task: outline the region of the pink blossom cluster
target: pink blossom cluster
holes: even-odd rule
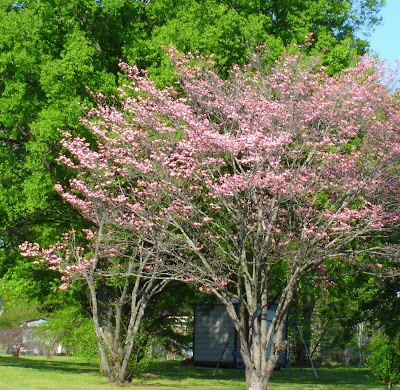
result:
[[[380,234],[385,245],[385,232],[399,222],[399,198],[400,116],[399,103],[385,84],[381,82],[383,71],[373,58],[364,58],[353,68],[336,77],[326,75],[322,66],[304,64],[300,55],[284,57],[266,74],[249,66],[242,68],[234,66],[227,81],[219,77],[204,58],[194,55],[183,56],[171,47],[169,54],[178,74],[184,98],[170,87],[159,90],[143,70],[120,63],[132,82],[120,90],[121,108],[107,105],[107,99],[101,99],[98,106],[90,110],[83,122],[97,140],[95,148],[83,138],[64,133],[62,142],[67,152],[58,160],[77,172],[66,188],[58,184],[56,190],[96,226],[105,219],[110,236],[101,239],[104,252],[119,242],[129,242],[129,234],[147,241],[149,246],[160,253],[153,258],[168,257],[176,269],[188,267],[183,258],[197,258],[195,263],[188,262],[193,272],[209,276],[202,289],[228,288],[228,281],[241,269],[245,275],[257,275],[261,268],[260,264],[267,259],[272,267],[285,259],[287,272],[307,265],[311,267],[322,259],[341,255],[350,242],[365,246],[360,237]],[[97,265],[71,252],[69,269],[54,262],[55,248],[41,254],[51,266],[69,275]],[[36,244],[23,244],[24,255],[37,255],[39,250]],[[97,236],[96,231],[88,230],[86,236],[89,241]]]
[[[65,282],[60,287],[60,289],[67,289],[70,285],[67,281],[77,278],[82,278],[85,272],[95,270],[97,265],[97,258],[90,257],[90,253],[93,253],[91,246],[87,244],[87,247],[73,246],[75,231],[63,234],[61,241],[47,248],[40,248],[39,244],[25,242],[19,246],[22,256],[36,258],[33,264],[38,264],[43,263],[47,265],[48,269],[62,273],[61,281]],[[89,239],[94,237],[94,233],[88,229],[83,229]]]

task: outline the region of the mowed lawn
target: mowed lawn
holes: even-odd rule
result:
[[[72,357],[55,357],[49,360],[42,357],[23,356],[19,358],[14,358],[7,355],[0,355],[0,390],[106,390],[122,388],[129,388],[137,390],[177,390],[181,389],[194,390],[246,390],[243,370],[220,369],[214,374],[214,368],[186,367],[175,361],[158,361],[148,367],[146,378],[119,386],[108,384],[106,378],[98,372],[97,366]],[[362,368],[346,367],[330,367],[317,369],[319,378],[315,378],[311,368],[297,368],[285,369],[274,372],[270,385],[268,389],[277,390],[382,390],[382,385],[371,383],[368,377],[368,370]]]

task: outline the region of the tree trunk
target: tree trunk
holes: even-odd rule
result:
[[[270,377],[270,373],[263,375],[259,373],[253,368],[248,368],[250,369],[246,369],[246,378],[247,390],[266,390],[267,388]]]
[[[108,377],[109,381],[116,382],[121,382],[120,377],[121,379],[121,375],[125,380],[125,371],[123,374],[121,371],[121,364],[120,357],[117,355],[113,355],[115,356],[110,357],[110,364],[112,372],[111,373],[111,379],[109,378]]]

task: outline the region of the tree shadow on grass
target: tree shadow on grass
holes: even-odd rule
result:
[[[21,355],[19,358],[1,355],[0,358],[0,366],[7,367],[15,367],[49,371],[56,371],[74,373],[99,373],[99,365],[78,361],[67,357],[66,358],[60,357],[46,359],[45,357],[33,357]]]
[[[190,378],[204,380],[244,380],[245,376],[245,373],[243,369],[220,369],[215,370],[215,367],[184,366],[178,361],[159,360],[151,364],[150,364],[146,371],[163,378],[177,381]]]
[[[312,369],[310,368],[292,368],[289,370],[283,369],[278,372],[274,372],[274,375],[271,381],[275,383],[285,383],[315,385],[326,385],[349,386],[357,386],[364,385],[366,389],[371,383],[367,376],[369,372],[366,368],[346,366],[345,367],[340,366],[336,367],[321,367],[317,368],[318,377],[316,378]]]
[[[274,371],[271,379],[271,383],[281,384],[330,385],[347,386],[364,385],[366,389],[371,383],[368,377],[368,370],[358,367],[342,367],[321,367],[317,368],[318,377],[316,378],[312,369],[307,367],[284,369],[278,371]],[[179,381],[190,378],[204,380],[245,381],[245,373],[243,369],[216,369],[213,367],[191,367],[183,366],[175,361],[157,361],[149,366],[147,372],[154,374],[162,378]]]

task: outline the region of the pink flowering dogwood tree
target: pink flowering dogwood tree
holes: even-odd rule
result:
[[[139,239],[129,238],[122,244],[123,237],[119,237],[118,243],[105,236],[110,235],[109,226],[105,227],[105,220],[100,218],[93,230],[89,229],[85,230],[87,243],[83,246],[77,246],[76,232],[72,231],[64,234],[59,242],[48,248],[40,248],[38,244],[24,243],[19,246],[23,256],[36,257],[40,259],[36,263],[42,262],[48,265],[49,269],[60,272],[62,283],[59,289],[66,289],[70,287],[72,281],[84,281],[88,289],[89,302],[100,355],[101,367],[110,382],[123,382],[131,377],[129,365],[136,336],[147,306],[152,297],[162,291],[168,280],[159,281],[158,277],[157,264],[154,264],[151,254],[145,247],[148,243],[143,243]]]
[[[265,390],[280,353],[287,347],[283,337],[289,306],[296,290],[317,274],[322,288],[328,288],[331,281],[325,274],[326,264],[339,261],[348,262],[360,270],[380,273],[398,261],[399,251],[391,232],[399,226],[400,113],[398,100],[382,80],[384,72],[374,60],[366,58],[337,77],[328,77],[315,59],[305,59],[301,55],[287,56],[265,73],[253,65],[232,70],[227,80],[221,79],[201,56],[181,56],[172,47],[169,53],[179,76],[179,88],[158,90],[143,71],[121,63],[132,82],[120,92],[121,101],[111,106],[105,98],[83,121],[98,141],[93,147],[86,140],[65,134],[63,144],[70,153],[59,160],[77,171],[77,177],[71,181],[69,190],[58,186],[57,190],[96,226],[92,250],[82,260],[77,255],[55,259],[44,253],[46,260],[62,271],[99,273],[97,257],[118,259],[106,273],[122,267],[121,275],[138,275],[148,281],[175,279],[198,284],[200,292],[213,294],[224,304],[240,337],[240,351],[246,370],[247,388],[253,390]],[[276,304],[274,319],[268,324],[267,309]],[[124,256],[134,260],[131,270],[128,261],[120,262]],[[234,302],[239,302],[240,311],[236,310]]]

